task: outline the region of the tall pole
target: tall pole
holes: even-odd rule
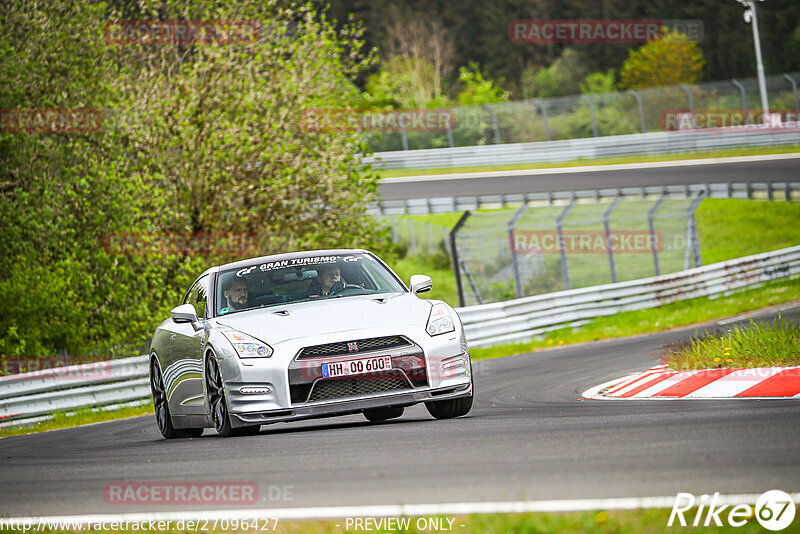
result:
[[[739,0],[745,7],[744,20],[752,24],[754,42],[757,66],[757,73],[762,106],[762,119],[766,124],[769,120],[769,110],[766,85],[761,51],[755,0]]]

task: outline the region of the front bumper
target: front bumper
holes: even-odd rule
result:
[[[452,399],[472,396],[473,388],[471,380],[465,383],[437,389],[413,390],[375,394],[368,396],[317,402],[309,404],[295,406],[285,409],[230,414],[241,426],[293,421],[313,418],[344,415],[362,412],[367,409],[401,406],[409,406],[422,402]]]
[[[456,332],[434,337],[427,336],[423,325],[398,325],[390,335],[403,336],[413,343],[409,346],[358,353],[358,357],[391,355],[395,371],[402,370],[408,387],[396,387],[380,391],[360,391],[337,398],[297,395],[297,387],[320,382],[319,365],[324,362],[338,361],[340,357],[316,357],[298,360],[301,349],[305,346],[387,336],[386,329],[361,329],[316,336],[311,344],[305,337],[273,345],[275,352],[271,358],[243,360],[231,354],[219,359],[225,386],[228,408],[234,427],[362,412],[366,409],[393,406],[407,406],[422,402],[472,395],[472,380],[466,341],[459,322]],[[255,393],[251,388],[262,389]],[[250,390],[243,394],[242,389]]]

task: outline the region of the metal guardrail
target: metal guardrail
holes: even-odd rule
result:
[[[757,286],[768,281],[800,274],[800,246],[727,261],[668,275],[529,297],[498,303],[459,308],[458,312],[464,324],[470,347],[481,347],[501,343],[524,341],[549,330],[583,324],[590,319],[625,311],[649,308],[681,300],[724,293],[741,288]],[[150,395],[148,376],[148,355],[137,357],[0,377],[0,419],[5,425],[32,422],[55,412],[121,404],[147,400]]]
[[[730,148],[790,145],[800,144],[800,133],[797,129],[789,130],[741,131],[720,129],[705,131],[679,132],[658,132],[538,142],[381,152],[362,158],[363,163],[382,169],[419,169],[563,161],[637,155],[651,155],[714,150]]]
[[[524,342],[544,332],[582,323],[588,320],[627,311],[651,308],[677,301],[720,294],[741,288],[757,286],[769,281],[800,274],[800,246],[754,255],[660,276],[618,283],[564,291],[489,304],[458,308],[471,347],[483,347],[503,343]]]
[[[51,414],[57,411],[70,411],[82,408],[121,404],[146,399],[150,394],[148,374],[148,355],[138,357],[46,369],[33,372],[0,377],[0,421],[28,420]]]
[[[591,190],[552,192],[520,193],[393,200],[383,200],[369,204],[367,213],[374,216],[385,215],[412,215],[453,212],[461,212],[469,210],[492,209],[514,206],[543,204],[552,205],[556,202],[568,202],[574,198],[579,201],[584,199],[597,201],[619,197],[642,197],[661,196],[674,199],[693,198],[703,193],[706,198],[763,198],[771,200],[781,197],[788,201],[800,193],[800,182],[777,182],[767,183],[724,183],[614,188]]]

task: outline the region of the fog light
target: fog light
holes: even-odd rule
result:
[[[265,394],[270,392],[271,388],[264,386],[260,387],[241,387],[239,391],[242,394]]]

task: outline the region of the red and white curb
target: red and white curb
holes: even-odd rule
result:
[[[780,367],[737,369],[716,369],[685,371],[674,371],[667,368],[665,363],[642,372],[605,383],[584,392],[582,397],[595,399],[690,398],[800,398],[800,367]]]

